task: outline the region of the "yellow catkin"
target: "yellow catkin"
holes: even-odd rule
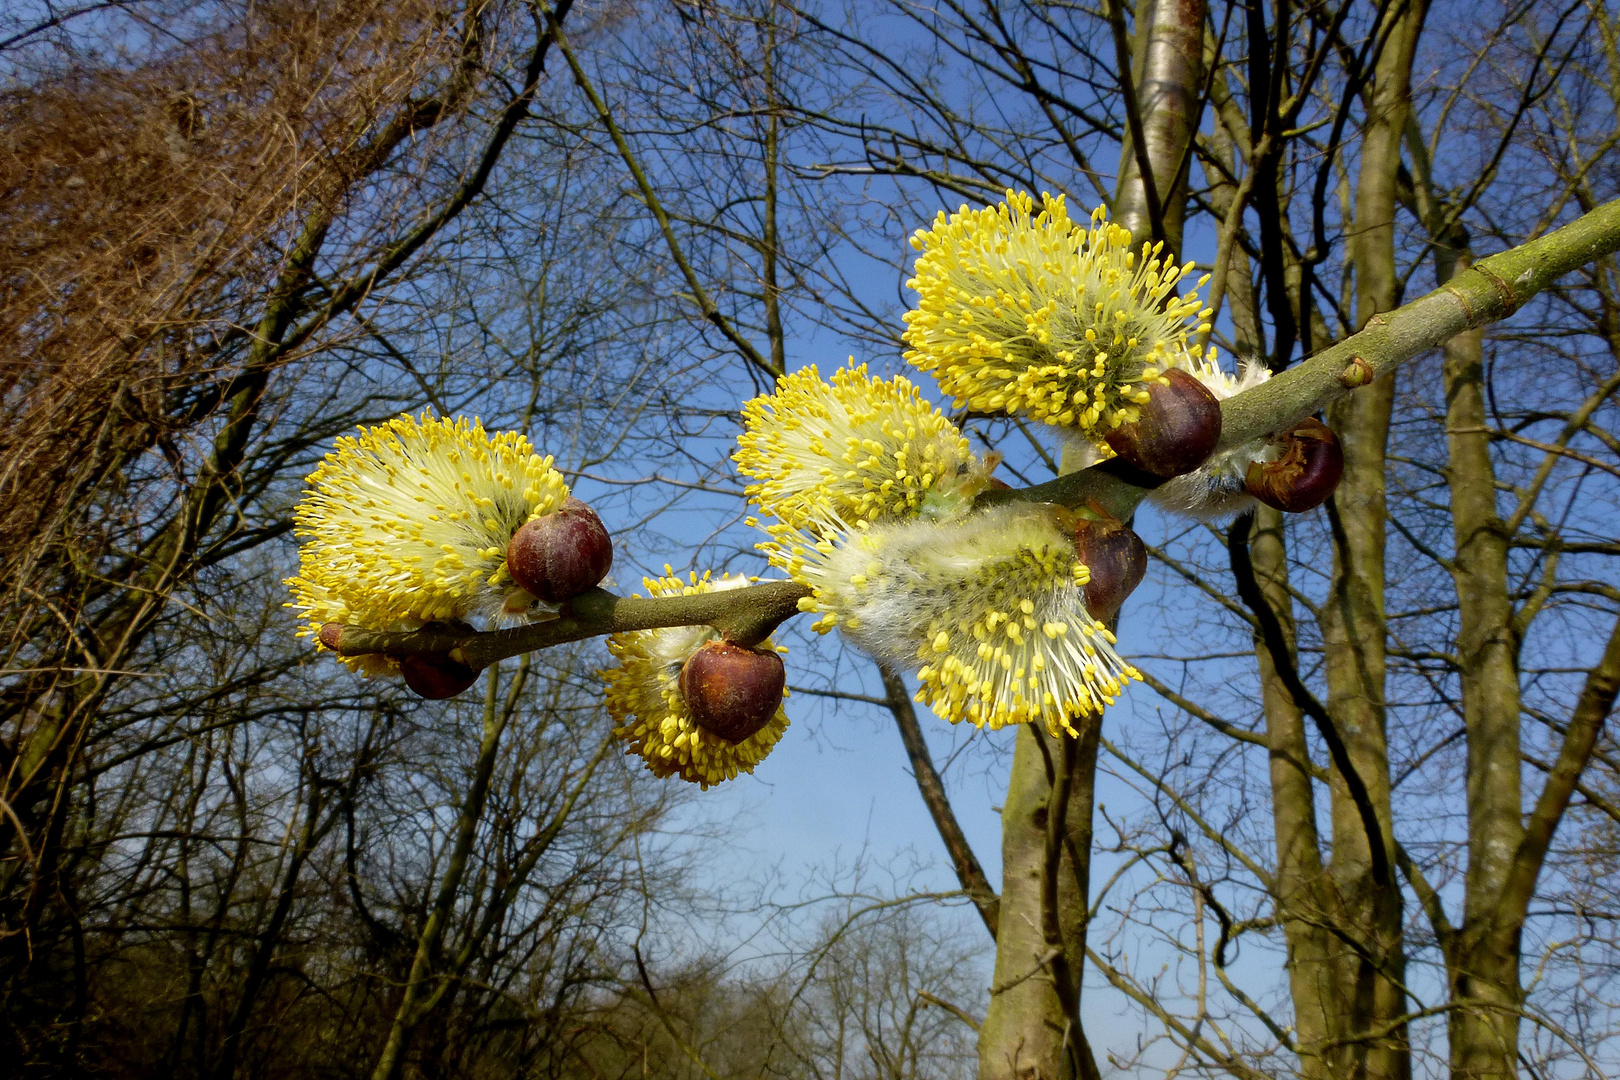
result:
[[[774,393],[755,398],[743,406],[744,429],[735,458],[739,471],[754,481],[745,491],[762,511],[798,528],[819,517],[834,515],[851,522],[871,522],[920,512],[929,501],[961,503],[982,487],[989,477],[988,465],[974,456],[961,432],[905,378],[875,379],[864,365],[839,368],[826,382],[813,365],[780,379]]]
[[[917,231],[910,241],[919,254],[909,286],[918,293],[918,307],[905,315],[906,360],[934,376],[958,408],[1023,415],[1096,438],[1136,418],[1148,384],[1172,366],[1196,371],[1211,362],[1188,340],[1189,319],[1208,317],[1196,295],[1178,296],[1177,283],[1192,269],[1162,255],[1162,244],[1132,249],[1129,232],[1105,221],[1102,208],[1092,214],[1088,227],[1070,221],[1063,197],[1043,194],[1038,214],[1031,194],[1007,191],[1006,202],[975,211],[964,205],[955,215],[939,214],[931,229]]]
[[[752,770],[777,745],[789,723],[784,707],[779,707],[763,728],[736,744],[704,730],[693,720],[677,685],[682,666],[692,654],[719,635],[708,626],[686,626],[620,633],[608,638],[608,648],[619,664],[601,673],[605,683],[607,708],[615,725],[612,733],[626,744],[626,753],[640,756],[649,770],[659,777],[677,776],[706,788]],[[711,580],[709,573],[683,581],[666,565],[666,577],[644,579],[644,585],[652,597],[696,594],[745,587],[750,581],[738,575]],[[767,640],[762,647],[786,651]]]
[[[814,591],[799,608],[821,615],[812,628],[824,634],[835,627],[866,652],[915,671],[921,685],[917,698],[944,719],[993,728],[1038,720],[1054,733],[1076,734],[1075,719],[1101,713],[1139,673],[1116,655],[1113,635],[1086,611],[1082,589],[1090,577],[1054,507],[1031,504],[1008,504],[944,521],[916,520],[850,528],[833,521],[810,534],[780,523],[767,528],[772,539],[761,544],[771,562]]]
[[[340,439],[307,481],[310,486],[295,511],[296,533],[302,540],[299,576],[287,580],[304,625],[298,635],[313,637],[324,623],[335,622],[377,629],[409,629],[430,622],[499,612],[509,595],[517,593],[505,568],[509,538],[526,522],[561,508],[570,492],[549,457],[539,457],[521,433],[487,434],[477,419],[437,419],[424,412],[419,419],[406,415]],[[371,674],[380,668],[374,658],[345,658],[350,666]]]

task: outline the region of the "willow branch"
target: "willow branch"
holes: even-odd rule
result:
[[[792,581],[775,581],[727,591],[650,599],[620,597],[597,587],[564,603],[555,619],[523,626],[484,632],[452,624],[432,624],[417,631],[391,632],[331,624],[323,630],[322,643],[341,655],[453,653],[453,658],[478,670],[504,658],[606,634],[675,626],[709,625],[730,641],[752,646],[763,640],[783,621],[798,612],[798,600],[810,595],[810,590]]]
[[[1220,451],[1282,430],[1460,332],[1507,317],[1559,277],[1620,248],[1620,199],[1600,206],[1562,229],[1477,263],[1436,290],[1393,311],[1374,316],[1362,330],[1261,385],[1223,402]],[[434,625],[415,632],[388,633],[353,626],[323,630],[323,643],[343,655],[458,652],[457,659],[479,668],[505,657],[610,633],[682,625],[710,625],[728,639],[752,646],[798,611],[797,602],[811,591],[793,582],[770,582],[736,591],[652,599],[620,598],[597,588],[566,603],[553,621],[481,633],[464,626]],[[1049,502],[1078,508],[1095,502],[1119,519],[1127,519],[1147,492],[1160,482],[1115,460],[1024,489],[985,491],[975,501],[981,507],[1011,501]]]

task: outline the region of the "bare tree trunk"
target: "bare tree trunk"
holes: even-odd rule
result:
[[[1019,733],[1003,816],[1003,875],[992,999],[979,1038],[980,1080],[1098,1076],[1096,1063],[1081,1027],[1079,1009],[1089,897],[1089,877],[1099,720],[1086,720],[1079,740],[1053,739],[1027,725]],[[1123,14],[1113,5],[1110,10],[1131,117],[1113,210],[1116,221],[1131,230],[1135,243],[1163,238],[1167,257],[1179,255],[1191,139],[1202,107],[1201,86],[1204,4],[1201,0],[1155,0],[1137,6],[1136,49],[1125,46]],[[1129,68],[1134,66],[1139,79],[1133,86]],[[1135,65],[1125,60],[1134,51]]]
[[[1019,727],[1008,797],[1002,811],[1003,876],[996,958],[990,1004],[979,1038],[980,1080],[1048,1080],[1097,1077],[1098,1071],[1078,1021],[1080,985],[1085,955],[1095,767],[1100,727],[1093,720],[1083,723],[1080,739],[1053,738],[1029,724]]]
[[[1526,833],[1522,813],[1519,642],[1507,577],[1511,533],[1498,513],[1485,396],[1482,329],[1471,329],[1448,340],[1444,347],[1443,384],[1447,406],[1448,480],[1454,542],[1451,569],[1459,603],[1458,658],[1468,755],[1467,783],[1469,852],[1461,926],[1453,928],[1436,904],[1429,916],[1446,958],[1453,1010],[1447,1015],[1451,1074],[1458,1080],[1482,1080],[1516,1076],[1519,1013],[1523,997],[1519,974],[1523,913],[1500,911],[1500,904]],[[1425,145],[1416,123],[1408,123],[1407,142],[1412,157],[1417,209],[1435,242],[1437,283],[1443,285],[1473,263],[1466,229],[1446,224],[1444,209],[1434,197]]]
[[[1405,1025],[1397,1020],[1405,1013],[1401,894],[1391,869],[1395,865],[1385,718],[1386,625],[1385,616],[1386,449],[1395,390],[1393,377],[1385,377],[1336,402],[1328,417],[1345,446],[1345,475],[1329,508],[1334,537],[1333,577],[1323,622],[1330,714],[1377,823],[1378,836],[1369,836],[1367,807],[1358,805],[1353,783],[1335,769],[1332,779],[1332,863],[1328,872],[1344,913],[1341,927],[1351,946],[1345,952],[1340,984],[1349,996],[1343,1034],[1355,1063],[1350,1073],[1375,1078],[1404,1078],[1410,1074]],[[1391,8],[1388,37],[1377,63],[1356,191],[1354,251],[1358,324],[1397,307],[1394,219],[1401,142],[1410,108],[1410,71],[1426,10],[1423,0]]]
[[[1481,330],[1470,330],[1447,341],[1444,351],[1444,381],[1447,406],[1448,476],[1455,545],[1453,572],[1459,603],[1458,654],[1467,737],[1469,849],[1463,920],[1447,951],[1454,1010],[1449,1015],[1450,1061],[1455,1080],[1481,1080],[1517,1076],[1520,919],[1496,920],[1497,906],[1524,834],[1520,774],[1520,696],[1512,606],[1507,585],[1508,536],[1497,510],[1484,396]],[[1441,274],[1442,282],[1472,262],[1465,250]]]
[[[1278,662],[1257,635],[1256,645],[1268,741],[1273,826],[1277,860],[1272,895],[1287,944],[1288,970],[1301,1075],[1312,1080],[1328,1080],[1340,1074],[1335,1067],[1344,1054],[1316,1050],[1337,1035],[1346,1006],[1338,969],[1338,947],[1329,929],[1335,918],[1332,890],[1326,887],[1315,810],[1315,794],[1303,712],[1278,671]],[[1264,599],[1275,613],[1291,648],[1294,640],[1293,602],[1288,590],[1282,514],[1264,507],[1257,512],[1251,551],[1255,575]],[[1280,662],[1295,666],[1296,658],[1287,655]]]
[[[1326,887],[1315,805],[1316,794],[1303,711],[1278,670],[1279,666],[1259,633],[1254,639],[1267,735],[1272,817],[1276,862],[1271,894],[1287,946],[1287,966],[1301,1076],[1311,1080],[1332,1080],[1341,1053],[1318,1050],[1335,1037],[1346,1006],[1338,979],[1338,948],[1330,932],[1333,895]],[[1296,632],[1293,599],[1289,591],[1284,518],[1280,510],[1257,508],[1250,543],[1250,558],[1257,587],[1278,622],[1289,655],[1281,659],[1297,673],[1297,657],[1293,654]],[[1228,235],[1222,235],[1228,254],[1223,289],[1229,297],[1235,344],[1243,357],[1257,355],[1261,336],[1247,255]],[[1238,184],[1211,169],[1211,201],[1218,214],[1227,219],[1238,200]],[[1235,149],[1225,128],[1218,124],[1211,146],[1229,166],[1235,160]]]
[[[372,1073],[373,1080],[393,1080],[400,1075],[411,1036],[428,1012],[422,999],[433,996],[433,972],[471,854],[487,796],[503,732],[514,710],[515,700],[509,700],[502,709],[498,695],[498,667],[491,666],[486,676],[486,695],[482,740],[467,795],[458,813],[454,845],[447,860],[434,901],[421,930],[404,991],[378,1061]]]
[[[1137,123],[1130,123],[1121,153],[1120,174],[1112,216],[1117,224],[1129,230],[1138,243],[1147,238],[1163,239],[1169,251],[1179,252],[1182,240],[1191,139],[1198,126],[1202,102],[1205,0],[1145,0],[1136,6],[1137,38],[1133,68],[1141,76],[1130,89],[1135,89],[1134,112],[1139,119],[1141,142],[1136,141]],[[1151,172],[1152,188],[1143,182],[1144,168]]]

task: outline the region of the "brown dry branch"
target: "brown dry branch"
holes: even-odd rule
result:
[[[0,959],[31,963],[35,922],[60,893],[61,870],[75,858],[69,831],[100,712],[174,599],[210,561],[229,557],[219,533],[235,532],[248,549],[280,532],[236,530],[244,504],[262,497],[251,456],[276,418],[279,369],[304,348],[332,345],[332,321],[388,284],[480,191],[517,124],[527,116],[549,42],[539,33],[514,50],[492,36],[501,9],[477,1],[458,12],[411,0],[382,4],[223,4],[189,20],[185,5],[158,13],[159,47],[133,62],[121,58],[36,71],[0,102],[9,117],[0,181],[8,192],[0,234],[0,324],[10,335],[0,370],[0,559],[15,597],[6,614],[8,682],[0,699],[7,725],[0,753],[0,794],[13,813],[0,819],[0,847],[29,851],[29,858],[0,860]],[[470,140],[457,122],[486,97],[495,105],[489,133]],[[522,73],[512,88],[487,77],[487,67],[515,59]],[[266,455],[272,464],[302,449],[296,439]]]
[[[451,102],[426,91],[435,82],[452,97],[469,42],[430,4],[281,3],[254,5],[252,15],[226,4],[202,30],[131,66],[70,66],[44,71],[0,101],[0,413],[0,567],[15,590],[42,583],[52,565],[88,566],[120,530],[120,475],[132,461],[157,448],[177,473],[185,470],[185,433],[209,422],[235,393],[243,344],[255,335],[256,308],[272,290],[294,295],[308,285],[308,267],[287,281],[300,230],[332,222],[355,181],[374,172],[417,132],[431,126]]]

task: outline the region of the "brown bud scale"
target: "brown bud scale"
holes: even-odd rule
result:
[[[1141,582],[1145,574],[1147,557],[1144,543],[1134,531],[1116,519],[1110,517],[1102,520],[1080,520],[1075,529],[1075,554],[1088,568],[1091,577],[1082,590],[1087,609],[1095,619],[1107,623],[1116,615],[1125,600]]]
[[[1340,383],[1348,388],[1354,389],[1368,384],[1373,380],[1374,374],[1372,366],[1363,356],[1353,356],[1351,361],[1341,373],[1339,377]]]
[[[431,700],[440,700],[452,697],[471,687],[477,680],[479,672],[468,665],[450,659],[446,653],[405,655],[399,658],[400,669],[407,687],[418,696]]]
[[[611,539],[595,512],[584,502],[571,497],[558,510],[524,524],[510,540],[507,553],[508,572],[517,586],[546,603],[558,604],[597,585],[611,569],[613,555]]]
[[[751,649],[729,642],[715,640],[702,645],[683,665],[679,678],[679,689],[695,722],[705,730],[731,743],[741,743],[767,725],[780,705],[785,687],[785,667],[779,654],[765,649]]]
[[[1342,448],[1334,432],[1315,418],[1307,418],[1272,440],[1283,445],[1283,452],[1277,461],[1252,463],[1246,473],[1245,486],[1249,493],[1266,505],[1286,512],[1301,513],[1321,505],[1333,493],[1343,474],[1344,460]]]
[[[1163,374],[1168,385],[1154,382],[1147,386],[1148,401],[1138,407],[1139,419],[1116,428],[1104,437],[1111,449],[1129,464],[1159,477],[1170,478],[1196,470],[1212,453],[1220,438],[1221,420],[1220,403],[1212,392],[1187,371],[1172,368]]]

